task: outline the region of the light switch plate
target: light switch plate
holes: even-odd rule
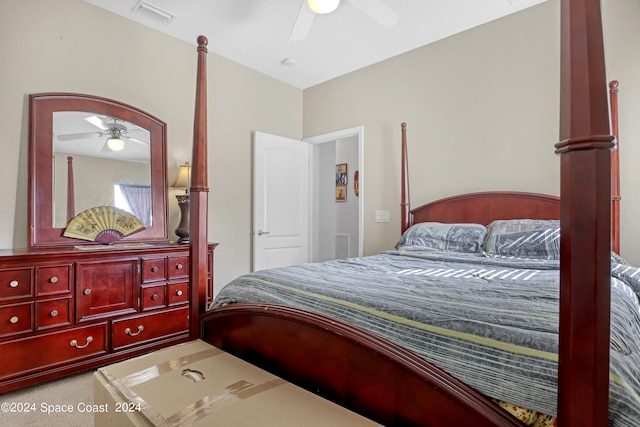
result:
[[[389,211],[375,211],[375,222],[380,223],[388,223],[389,221]]]

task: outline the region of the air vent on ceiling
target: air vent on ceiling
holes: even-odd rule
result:
[[[132,11],[138,13],[163,24],[169,24],[174,18],[175,20],[176,15],[163,9],[144,0],[139,0],[136,4],[132,9]]]

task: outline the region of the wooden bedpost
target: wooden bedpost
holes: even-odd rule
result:
[[[610,134],[607,98],[600,0],[561,0],[561,69],[560,142],[556,144],[556,153],[560,155],[561,175],[560,191],[561,197],[560,315],[558,399],[558,425],[565,427],[586,427],[607,426],[608,420],[610,292],[611,208],[611,151],[614,137]]]
[[[401,174],[402,185],[401,194],[401,233],[403,233],[410,227],[411,223],[410,200],[409,191],[408,168],[408,159],[406,133],[406,124],[404,121],[401,125],[401,139],[402,143],[401,166],[402,171]]]
[[[197,50],[198,54],[195,109],[190,196],[190,273],[191,282],[190,339],[196,339],[199,335],[199,320],[200,314],[206,311],[206,297],[208,257],[207,253],[208,241],[208,231],[207,227],[208,213],[207,153],[207,88],[206,59],[208,39],[199,35]]]
[[[68,156],[67,159],[67,204],[66,208],[67,212],[67,223],[75,217],[75,194],[74,181],[73,160],[73,156]]]
[[[614,80],[609,83],[610,103],[611,129],[615,139],[615,146],[611,155],[612,181],[611,207],[612,211],[612,234],[611,239],[612,249],[615,253],[620,254],[620,203],[621,199],[619,169],[619,143],[618,112],[618,90],[619,82]]]

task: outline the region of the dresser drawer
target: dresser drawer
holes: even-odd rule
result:
[[[14,298],[28,297],[32,295],[32,268],[23,268],[21,269],[8,269],[0,270],[0,300]]]
[[[35,274],[35,281],[36,295],[39,296],[52,295],[68,293],[71,291],[70,280],[71,265],[66,265],[64,266],[40,267],[36,267]]]
[[[186,303],[188,300],[188,283],[184,282],[180,283],[173,283],[168,285],[167,290],[167,301],[169,306],[179,304]]]
[[[106,353],[106,323],[81,328],[69,329],[64,331],[52,333],[6,342],[0,344],[0,353],[3,361],[0,365],[0,378],[21,376],[32,371],[43,370],[60,364]]]
[[[185,255],[186,256],[172,257],[168,257],[168,279],[183,278],[188,277],[189,273],[189,257]]]
[[[143,311],[156,308],[160,308],[165,307],[165,284],[161,285],[151,286],[146,286],[142,288],[141,293],[141,305]]]
[[[142,281],[146,283],[147,282],[158,281],[166,279],[166,258],[146,258],[142,260],[141,266],[142,270]]]
[[[173,310],[116,320],[112,322],[112,345],[114,350],[120,349],[150,341],[160,338],[166,338],[173,335],[188,332],[189,325],[188,314],[189,316],[188,308]]]
[[[36,301],[36,329],[40,330],[56,326],[63,326],[71,324],[72,316],[71,306],[72,298],[62,298],[60,299],[41,301]]]
[[[0,307],[0,336],[29,332],[33,329],[32,317],[33,303],[23,303]]]

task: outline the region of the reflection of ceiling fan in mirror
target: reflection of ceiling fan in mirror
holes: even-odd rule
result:
[[[130,136],[137,131],[147,132],[143,129],[139,128],[129,128],[123,124],[118,122],[118,119],[104,116],[101,117],[94,115],[83,118],[85,121],[97,127],[100,131],[74,133],[57,135],[58,141],[62,142],[87,139],[107,137],[102,147],[101,152],[106,153],[121,151],[125,148],[128,141],[148,146],[149,142]]]
[[[304,40],[307,36],[310,30],[316,14],[325,14],[330,13],[336,10],[340,4],[340,0],[303,0],[296,20],[290,35],[290,40]],[[369,17],[385,28],[390,28],[398,22],[399,15],[382,0],[344,0],[352,5]]]

